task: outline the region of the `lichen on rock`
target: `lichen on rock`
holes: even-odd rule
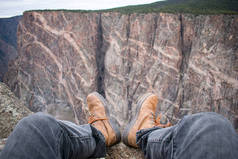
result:
[[[6,84],[0,82],[0,139],[5,138],[7,138],[12,131],[19,120],[28,115],[32,113],[31,112],[28,108],[24,106],[20,100],[14,95],[6,85]]]

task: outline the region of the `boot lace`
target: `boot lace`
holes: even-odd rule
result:
[[[91,124],[97,121],[106,120],[108,120],[108,118],[104,117],[98,117],[94,114],[89,112],[89,114],[88,123]]]

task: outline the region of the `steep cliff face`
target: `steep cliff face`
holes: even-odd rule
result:
[[[140,14],[100,13],[81,13],[57,11],[59,12],[26,12],[18,27],[18,48],[19,56],[10,67],[5,77],[5,81],[21,100],[22,98],[32,111],[46,111],[58,117],[63,117],[81,124],[86,122],[87,113],[86,100],[87,94],[93,91],[98,91],[104,95],[111,105],[112,116],[116,117],[123,127],[135,112],[136,99],[141,95],[149,91],[158,94],[159,98],[158,111],[165,113],[175,124],[183,115],[203,111],[214,111],[224,115],[232,121],[238,116],[238,16],[220,15],[198,16],[186,14],[179,15],[162,13]]]
[[[17,17],[7,18],[0,18],[0,81],[2,81],[4,75],[7,71],[8,67],[8,62],[11,60],[15,59],[17,55],[17,26],[21,17],[22,16],[15,16]]]

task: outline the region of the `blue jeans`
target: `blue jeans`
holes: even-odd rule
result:
[[[144,153],[146,158],[157,159],[178,159],[176,158],[185,159],[235,159],[238,155],[238,136],[235,131],[230,122],[222,116],[215,113],[200,113],[195,115],[185,116],[177,125],[167,128],[163,128],[156,127],[149,129],[145,129],[137,132],[137,143]],[[106,154],[105,140],[102,134],[95,128],[88,124],[79,126],[67,121],[57,121],[51,116],[41,113],[37,113],[21,120],[17,125],[13,132],[9,137],[4,149],[3,150],[0,155],[0,159],[68,159],[102,157]]]
[[[0,155],[0,159],[71,159],[101,157],[106,155],[105,139],[101,132],[92,126],[88,124],[82,125],[79,126],[73,123],[65,121],[58,121],[51,116],[41,113],[37,113],[24,118],[16,125],[14,130],[9,137],[5,146]]]
[[[137,132],[137,143],[144,153],[145,157],[148,159],[238,159],[238,135],[234,129],[232,125],[227,119],[222,116],[211,112],[206,113],[201,113],[190,115],[185,116],[179,123],[171,127],[167,128],[160,128],[156,127],[149,129],[145,129]]]

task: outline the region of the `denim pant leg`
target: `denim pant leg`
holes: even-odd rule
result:
[[[148,129],[143,129],[137,132],[137,144],[143,152],[146,159],[161,159],[170,158],[165,156],[170,156],[172,150],[170,145],[169,147],[170,142],[171,144],[171,139],[173,131],[175,127],[176,126],[171,126],[173,127],[165,128],[156,127]]]
[[[68,124],[66,124],[62,121],[58,121],[51,116],[41,113],[37,113],[24,118],[16,125],[14,130],[8,138],[7,142],[5,146],[0,155],[0,159],[64,159],[68,159],[75,158],[79,157],[79,156],[74,156],[80,154],[80,157],[81,158],[87,158],[94,155],[106,155],[97,152],[96,148],[97,144],[101,142],[105,144],[104,139],[101,135],[99,131],[89,125],[78,126],[74,124],[69,122],[64,122]],[[69,132],[68,129],[75,130]],[[72,136],[71,132],[75,132]],[[71,128],[72,124],[74,126]]]
[[[62,139],[62,133],[61,129],[54,118],[51,117],[42,113],[36,113],[38,114],[31,115],[20,120],[13,131],[8,138],[7,142],[5,146],[0,155],[0,159],[36,159],[40,158],[45,159],[59,159],[60,157],[59,148],[58,148],[60,140]]]
[[[105,157],[106,155],[106,146],[105,139],[102,133],[95,128],[91,125],[89,124],[81,125],[77,125],[71,122],[67,121],[58,121],[59,125],[60,124],[64,131],[64,138],[61,149],[62,155],[64,159],[78,159],[78,158],[82,159],[87,158],[94,158]]]
[[[145,154],[146,158],[150,158],[153,159],[157,158],[166,159],[199,159],[203,158],[208,159],[236,159],[238,155],[238,136],[231,123],[227,119],[222,116],[215,113],[197,113],[199,114],[190,115],[186,116],[176,125],[172,127],[163,129],[158,128],[154,128],[154,130],[142,130],[137,133],[137,141],[139,146],[141,147]]]

